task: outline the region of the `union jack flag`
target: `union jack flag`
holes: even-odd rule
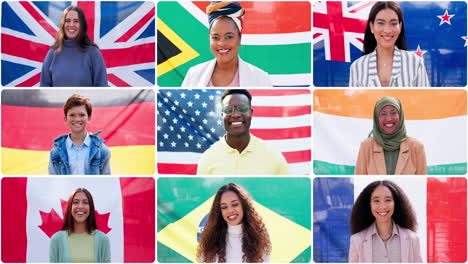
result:
[[[155,82],[155,7],[153,2],[108,1],[102,2],[88,1],[66,2],[2,2],[1,54],[2,66],[2,85],[23,87],[38,86],[40,79],[40,74],[43,60],[54,41],[59,28],[60,19],[64,9],[70,5],[79,5],[83,10],[87,19],[88,29],[88,34],[99,47],[103,56],[107,70],[109,86],[129,87],[133,86],[144,87],[153,86]]]
[[[467,82],[467,53],[466,46],[468,42],[466,34],[467,30],[467,2],[455,1],[429,1],[425,2],[403,1],[398,3],[403,12],[407,49],[424,58],[425,65],[431,85],[436,87],[443,86],[465,86]],[[313,11],[314,82],[314,86],[348,86],[350,64],[362,55],[365,28],[367,24],[368,15],[375,1],[319,1],[314,2]]]

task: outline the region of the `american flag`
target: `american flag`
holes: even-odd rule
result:
[[[220,100],[223,90],[208,89],[204,90],[180,90],[163,89],[158,91],[157,100],[157,156],[158,174],[195,174],[198,161],[204,151],[221,138],[225,134],[221,114],[221,105]],[[311,151],[311,99],[309,90],[294,89],[276,90],[249,90],[253,98],[252,102],[253,114],[250,132],[254,135],[269,142],[285,156],[292,174],[303,175],[310,173]]]
[[[99,47],[104,58],[107,69],[109,86],[118,86],[122,87],[135,86],[143,87],[154,86],[155,80],[155,7],[153,2],[108,1],[46,2],[2,2],[2,27],[1,34],[2,44],[1,48],[2,58],[2,85],[27,87],[39,85],[42,63],[50,47],[54,43],[63,10],[70,5],[78,5],[83,9],[88,23],[88,34]]]

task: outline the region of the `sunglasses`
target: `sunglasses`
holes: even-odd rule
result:
[[[244,114],[249,112],[251,110],[250,106],[246,105],[239,105],[235,106],[230,105],[226,106],[222,109],[222,113],[226,114],[227,115],[233,114],[236,109],[240,114]]]

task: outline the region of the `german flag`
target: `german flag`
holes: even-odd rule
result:
[[[310,262],[311,254],[311,183],[309,178],[284,178],[276,177],[250,178],[246,177],[238,178],[220,178],[216,177],[204,178],[166,178],[158,179],[157,189],[158,199],[158,224],[157,228],[158,250],[158,262],[167,263],[173,263],[196,262],[196,250],[201,233],[203,229],[216,192],[222,185],[232,182],[239,184],[245,188],[255,200],[254,204],[255,208],[262,218],[268,231],[272,245],[272,251],[270,257],[271,263],[287,263],[291,262],[306,263]]]
[[[246,1],[241,3],[246,12],[243,22],[242,38],[239,53],[243,59],[269,73],[274,86],[309,86],[311,81],[311,7],[309,2],[289,1]],[[157,36],[157,56],[158,64],[157,69],[158,85],[164,87],[173,87],[180,86],[188,70],[193,66],[214,58],[209,47],[209,37],[208,20],[205,11],[210,1],[179,1],[164,1],[158,3]]]
[[[112,174],[120,175],[127,174],[153,174],[155,166],[155,117],[154,92],[150,90],[101,90],[69,90],[51,90],[47,89],[35,90],[3,90],[1,99],[2,135],[2,172],[9,175],[16,174],[48,174],[47,169],[49,158],[49,153],[53,146],[53,140],[61,134],[70,133],[64,121],[63,105],[72,94],[79,94],[91,100],[93,107],[91,121],[88,125],[88,131],[94,133],[101,130],[100,137],[104,139],[111,152],[111,168]]]

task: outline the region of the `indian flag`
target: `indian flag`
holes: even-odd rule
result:
[[[466,123],[467,115],[467,96],[465,90],[427,90],[369,89],[367,90],[315,90],[314,95],[314,128],[313,132],[314,158],[314,174],[353,174],[359,149],[360,143],[371,135],[373,123],[373,109],[376,102],[384,96],[392,96],[398,98],[401,102],[404,110],[407,135],[415,138],[424,144],[429,175],[462,175],[467,173],[467,159],[466,155],[467,137]]]
[[[465,178],[459,177],[445,177],[441,178],[425,177],[395,177],[389,178],[362,176],[350,178],[346,177],[336,178],[315,178],[313,191],[314,241],[314,261],[321,263],[328,262],[341,263],[348,262],[348,256],[350,244],[350,217],[352,208],[355,201],[364,188],[373,181],[386,179],[394,182],[400,186],[408,197],[415,212],[417,220],[417,235],[420,241],[420,250],[423,262],[436,263],[464,263],[467,259],[467,183]]]
[[[104,178],[96,177],[79,178],[75,177],[40,177],[18,178],[8,177],[1,180],[1,260],[8,263],[14,262],[18,263],[35,262],[45,263],[49,262],[49,252],[50,238],[57,232],[61,230],[69,196],[75,189],[83,187],[89,190],[93,197],[96,212],[95,212],[98,229],[106,234],[110,240],[111,262],[148,262],[154,262],[155,256],[155,182],[153,178],[124,178],[108,177]]]
[[[87,129],[91,134],[101,130],[100,136],[111,150],[111,174],[153,174],[155,166],[155,115],[154,92],[150,90],[114,90],[86,90],[82,89],[78,90],[69,89],[65,90],[3,90],[1,99],[2,147],[2,173],[7,174],[25,174],[32,175],[48,173],[49,153],[53,146],[53,139],[62,134],[69,133],[69,129],[64,122],[63,105],[72,94],[79,94],[91,100],[94,108]]]
[[[281,1],[242,1],[242,6],[246,11],[244,18],[243,31],[239,55],[246,61],[269,73],[274,86],[309,86],[311,81],[311,8],[309,2]],[[164,1],[158,3],[157,10],[158,49],[157,56],[158,63],[157,72],[159,86],[168,87],[180,86],[190,67],[215,58],[209,49],[209,28],[207,16],[205,11],[210,1],[197,1],[193,2],[185,1]]]
[[[274,263],[287,263],[291,262],[306,263],[310,262],[311,246],[310,206],[311,202],[311,183],[309,178],[284,178],[276,177],[250,178],[246,177],[238,178],[182,178],[159,178],[157,183],[158,203],[158,224],[157,229],[158,255],[158,262],[167,263],[173,263],[196,262],[196,249],[216,192],[220,187],[230,182],[236,183],[244,187],[255,200],[254,204],[255,208],[262,218],[268,231],[272,245],[272,251],[269,260]]]

